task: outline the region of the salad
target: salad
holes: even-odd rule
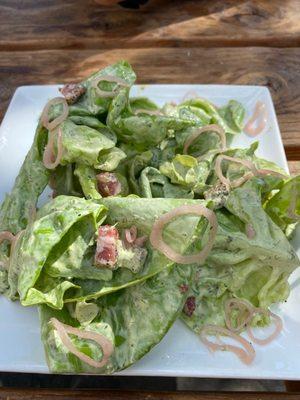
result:
[[[255,153],[259,144],[255,142],[249,148],[231,148],[233,136],[243,134],[245,110],[239,102],[232,100],[222,107],[218,107],[206,100],[198,97],[159,107],[146,97],[130,97],[130,89],[137,77],[128,62],[122,61],[93,74],[81,83],[66,85],[60,89],[61,95],[49,101],[41,114],[32,145],[11,190],[0,207],[0,292],[8,298],[19,302],[24,306],[37,306],[39,310],[41,334],[50,371],[56,373],[93,373],[110,374],[128,367],[145,355],[163,338],[178,317],[213,351],[222,350],[232,351],[245,364],[253,362],[256,349],[280,335],[282,320],[269,309],[272,304],[286,301],[290,290],[288,278],[300,262],[289,240],[300,217],[300,176],[292,178],[273,162],[258,157]],[[253,327],[274,325],[273,333],[264,338],[256,337]],[[36,206],[47,185],[53,194],[43,206]]]

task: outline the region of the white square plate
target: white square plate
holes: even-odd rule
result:
[[[120,375],[207,377],[277,379],[300,379],[300,343],[299,339],[300,325],[300,290],[297,286],[300,281],[300,275],[297,270],[291,278],[292,292],[287,302],[273,309],[284,319],[284,330],[278,339],[264,347],[256,346],[257,354],[252,366],[243,365],[233,354],[223,352],[211,353],[203,346],[198,337],[186,328],[182,322],[178,320],[158,346],[133,366],[120,373]],[[58,86],[27,86],[17,88],[0,128],[0,171],[2,171],[0,185],[0,203],[11,188],[26,154],[31,145],[39,115],[48,99],[58,95]],[[273,161],[287,170],[287,164],[272,101],[269,91],[265,87],[251,86],[204,85],[136,85],[132,91],[132,95],[147,96],[160,105],[169,101],[179,101],[189,92],[194,92],[220,106],[232,98],[240,101],[246,108],[248,118],[253,111],[255,104],[258,100],[265,102],[268,113],[268,126],[259,137],[260,145],[258,152],[260,156]],[[36,308],[23,308],[17,302],[13,303],[1,296],[0,301],[0,371],[48,373],[40,336],[40,328]],[[232,145],[245,147],[255,140],[241,133]],[[296,239],[295,243],[300,243],[300,231]]]

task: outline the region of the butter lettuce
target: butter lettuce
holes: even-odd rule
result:
[[[281,230],[271,219],[264,210],[261,203],[260,185],[257,180],[252,180],[241,187],[231,191],[224,208],[216,211],[219,226],[217,236],[212,250],[204,266],[198,267],[198,273],[199,279],[194,280],[188,295],[194,297],[196,307],[194,312],[190,317],[183,312],[182,317],[189,327],[196,332],[205,324],[225,325],[224,316],[224,304],[225,300],[232,297],[246,299],[257,307],[267,308],[273,303],[286,300],[289,294],[288,278],[292,272],[299,264],[299,260],[294,250]],[[247,237],[247,224],[251,225],[255,233],[254,237]],[[256,323],[267,324],[266,320],[257,320]]]
[[[139,285],[132,286],[103,297],[96,302],[99,312],[92,322],[81,326],[79,321],[71,317],[66,307],[60,311],[51,309],[44,305],[40,307],[42,338],[45,347],[46,357],[50,371],[54,373],[95,373],[110,374],[128,367],[149,352],[164,336],[180,313],[187,295],[181,290],[181,286],[188,286],[193,278],[195,268],[185,265],[167,269]],[[70,325],[104,334],[108,338],[114,343],[114,351],[107,364],[102,369],[97,369],[84,363],[75,356],[67,351],[60,339],[49,322],[51,317],[55,317],[61,321]],[[101,359],[102,353],[100,348],[91,341],[82,340],[72,335],[72,341],[75,346],[86,354],[97,360]]]
[[[105,223],[111,225],[116,225],[120,233],[124,229],[135,225],[138,230],[139,236],[145,236],[149,237],[154,222],[162,215],[181,205],[188,204],[208,204],[204,201],[183,199],[150,199],[109,197],[101,199],[101,203],[109,210]],[[149,253],[142,269],[137,272],[133,272],[126,268],[119,268],[114,271],[111,281],[99,281],[88,279],[74,279],[73,282],[79,288],[72,292],[71,296],[66,295],[65,302],[89,300],[94,299],[133,285],[139,284],[165,269],[174,265],[174,262],[169,259],[159,251],[153,248],[147,240],[145,247]],[[177,218],[165,227],[164,232],[164,241],[183,255],[188,249],[196,240],[195,232],[197,232],[198,226],[203,219],[195,215],[186,215]]]
[[[128,89],[122,89],[119,93],[113,100],[110,107],[107,118],[107,126],[116,133],[120,141],[134,145],[137,150],[145,150],[150,147],[155,146],[168,137],[170,130],[175,131],[179,131],[192,125],[193,125],[193,122],[188,120],[171,117],[145,114],[135,115],[130,108],[129,101],[129,93]]]
[[[163,163],[160,167],[160,172],[171,180],[172,183],[178,184],[196,193],[202,193],[205,187],[206,187],[205,183],[210,173],[210,167],[208,162],[204,161],[200,162],[195,158],[191,156],[187,155],[181,155],[177,154],[171,162],[167,162]]]
[[[117,167],[120,161],[126,157],[126,154],[120,149],[115,146],[115,142],[99,131],[84,125],[77,125],[67,119],[61,124],[63,152],[61,163],[63,165],[76,162],[81,163],[106,171],[112,171]]]
[[[140,175],[139,182],[140,192],[143,198],[193,198],[193,192],[187,188],[174,184],[170,183],[170,180],[159,171],[155,168],[151,167],[147,167],[142,170]]]
[[[69,196],[60,196],[40,209],[35,222],[27,227],[18,254],[18,261],[20,268],[18,283],[18,291],[22,305],[31,305],[44,302],[53,307],[61,308],[65,293],[68,289],[77,287],[68,278],[73,275],[77,276],[82,273],[79,256],[83,257],[82,253],[86,251],[91,241],[98,224],[102,222],[106,215],[106,208],[102,205],[97,204],[87,200]],[[79,241],[83,244],[79,252],[75,241]],[[50,274],[57,276],[57,279],[52,279]],[[86,269],[93,268],[87,264]],[[71,266],[68,261],[72,261]],[[61,272],[57,272],[61,267]]]
[[[266,202],[265,206],[265,210],[275,223],[285,232],[289,226],[289,225],[298,223],[300,219],[300,175],[285,182],[278,192]]]
[[[136,76],[129,63],[125,61],[121,61],[96,72],[80,83],[86,88],[86,93],[82,96],[76,104],[70,107],[70,111],[72,115],[91,116],[95,116],[107,113],[109,107],[113,98],[114,97],[101,97],[92,85],[95,80],[105,75],[114,76],[123,80],[130,86],[135,82]],[[97,86],[102,90],[110,92],[118,88],[117,84],[112,82],[102,81]],[[119,93],[117,89],[115,93]]]

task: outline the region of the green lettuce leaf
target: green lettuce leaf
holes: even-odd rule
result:
[[[221,126],[227,134],[234,135],[241,132],[241,129],[245,113],[243,106],[239,102],[232,100],[225,106],[221,108],[218,108],[207,100],[201,98],[197,98],[186,101],[180,105],[185,106],[189,106],[203,110],[206,114],[210,116],[210,124],[217,124]]]
[[[266,202],[265,206],[265,210],[275,223],[285,232],[289,225],[298,223],[300,218],[300,176],[296,177],[292,178],[286,182],[284,184],[277,193]]]
[[[74,170],[74,164],[68,164],[63,166],[59,165],[51,174],[49,184],[52,188],[54,192],[54,197],[61,195],[66,195],[73,196],[82,197],[82,192]]]
[[[142,197],[147,198],[193,198],[193,194],[190,190],[179,185],[172,184],[167,177],[163,175],[160,171],[155,168],[151,167],[147,167],[142,170],[139,178],[140,192]]]
[[[44,305],[40,307],[40,315],[42,331],[42,338],[45,348],[46,356],[50,371],[54,373],[95,373],[110,374],[128,367],[149,352],[165,335],[179,314],[185,301],[186,295],[180,287],[189,285],[195,269],[190,266],[175,266],[162,272],[140,284],[124,289],[101,298],[96,303],[99,308],[98,316],[90,323],[80,328],[90,330],[103,334],[113,342],[115,347],[107,365],[100,369],[93,368],[81,361],[75,356],[69,353],[49,322],[51,317],[55,317],[61,321],[76,327],[80,327],[78,320],[71,317],[66,308],[61,311],[54,310]],[[102,352],[93,342],[80,339],[72,335],[73,344],[82,351],[97,360],[101,359]]]
[[[96,230],[98,224],[104,220],[106,213],[106,208],[103,206],[84,199],[68,196],[59,196],[40,209],[35,222],[27,227],[18,254],[18,261],[20,268],[18,283],[18,290],[20,297],[21,305],[31,305],[45,302],[53,307],[61,308],[64,294],[70,288],[77,287],[67,279],[53,279],[47,274],[43,276],[43,270],[47,264],[56,261],[56,270],[59,266],[63,269],[59,274],[59,278],[65,276],[64,271],[69,267],[59,260],[61,256],[66,258],[62,261],[68,261],[68,258],[77,261],[78,252],[76,248],[73,252],[72,244],[78,240],[83,242],[82,251],[86,249],[90,243],[91,237]],[[66,255],[61,255],[62,249],[71,246]],[[73,273],[77,265],[69,272],[69,277]],[[89,228],[86,226],[90,220]],[[88,264],[87,268],[92,267]],[[50,272],[53,272],[49,266]],[[55,250],[52,254],[53,247]]]
[[[137,227],[139,236],[149,236],[151,232],[154,221],[165,213],[170,211],[176,207],[186,204],[207,204],[207,202],[198,200],[198,201],[178,199],[150,199],[109,197],[101,199],[101,203],[109,210],[106,221],[109,225],[116,225],[119,232],[134,225]],[[81,288],[74,292],[72,291],[71,296],[66,295],[65,300],[67,302],[89,300],[97,298],[121,289],[141,282],[155,275],[165,269],[175,264],[159,251],[153,248],[148,241],[144,247],[147,249],[148,255],[142,269],[137,272],[133,272],[126,268],[119,268],[114,270],[112,280],[105,282],[85,279],[85,280],[76,279],[72,281]],[[164,240],[172,247],[182,254],[186,253],[188,248],[195,242],[196,238],[195,233],[200,223],[203,219],[195,215],[186,215],[177,218],[165,227],[164,232]]]
[[[47,185],[49,177],[49,171],[44,167],[42,159],[43,157],[43,151],[47,138],[47,131],[39,125],[36,131],[33,143],[22,165],[13,187],[11,193],[7,194],[3,202],[0,207],[0,231],[9,231],[15,234],[24,229],[27,225],[34,217],[37,202],[39,197]],[[0,272],[0,292],[14,298],[15,294],[15,287],[9,288],[13,281],[12,279],[8,283],[8,274],[5,269]],[[2,243],[0,246],[0,262],[6,262],[9,251],[7,243]]]
[[[264,210],[261,203],[260,184],[253,180],[231,192],[226,203],[226,209],[217,210],[218,232],[213,248],[204,266],[198,267],[198,273],[199,279],[194,280],[188,296],[194,297],[196,307],[191,316],[183,312],[182,317],[189,327],[196,332],[204,325],[208,324],[225,325],[224,314],[224,301],[229,298],[240,298],[248,300],[256,307],[268,308],[271,304],[286,300],[289,294],[289,286],[288,279],[293,270],[299,265],[299,259],[285,236],[278,226],[271,220]],[[247,225],[251,225],[254,232],[254,237],[247,237]],[[267,324],[267,319],[256,320],[256,323]]]
[[[14,186],[10,194],[7,195],[0,209],[0,231],[7,230],[15,234],[26,227],[32,216],[33,210],[35,210],[36,204],[39,197],[48,183],[49,176],[49,172],[44,166],[42,160],[44,147],[47,140],[47,131],[39,125],[37,128],[33,143],[25,159],[18,175],[15,181]]]
[[[126,157],[126,154],[120,149],[116,147],[114,141],[107,137],[107,135],[95,129],[82,125],[77,125],[67,119],[61,125],[63,149],[63,155],[61,159],[61,164],[63,165],[76,162],[85,164],[101,170],[110,171],[114,170],[118,165],[120,161]]]
[[[98,186],[96,176],[96,171],[91,167],[87,165],[83,164],[76,164],[75,170],[74,171],[74,175],[77,176],[84,194],[85,198],[90,199],[99,199],[102,197],[99,192],[98,190]]]
[[[136,76],[129,63],[125,61],[121,61],[96,72],[82,82],[83,86],[86,88],[86,92],[79,100],[76,104],[70,107],[70,115],[89,116],[107,113],[113,97],[101,97],[92,86],[92,83],[99,78],[106,75],[113,76],[123,79],[131,87],[135,81]],[[112,82],[101,81],[97,86],[101,89],[109,92],[118,88],[119,86]],[[115,91],[118,93],[118,90]]]
[[[187,127],[193,125],[193,122],[186,120],[171,117],[152,115],[140,114],[142,115],[134,115],[129,106],[129,91],[126,89],[122,89],[112,102],[107,118],[107,124],[117,135],[120,141],[127,143],[129,143],[137,149],[142,151],[157,145],[169,135],[171,130],[173,131],[177,131]]]
[[[133,97],[135,98],[130,98],[129,103],[130,103],[130,107],[133,113],[140,112],[148,110],[151,111],[155,111],[159,110],[158,106],[156,104],[146,97]]]
[[[196,193],[202,193],[206,186],[205,184],[210,172],[209,164],[206,161],[200,162],[195,158],[191,156],[187,155],[181,155],[177,154],[171,162],[166,162],[160,166],[160,172],[164,175],[168,177],[171,181],[173,183],[181,185]]]

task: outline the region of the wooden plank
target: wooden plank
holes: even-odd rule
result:
[[[71,390],[39,389],[12,389],[0,388],[0,400],[50,400],[54,399],[61,400],[92,400],[96,399],[103,400],[182,400],[266,400],[300,400],[300,395],[296,393],[282,393],[248,392],[179,392],[144,392],[126,391],[104,390]]]
[[[300,160],[300,68],[296,68],[300,61],[300,48],[281,49],[273,48],[255,48],[191,48],[183,49],[165,48],[100,50],[90,50],[80,51],[66,50],[26,52],[2,52],[0,59],[0,118],[2,118],[14,91],[19,85],[55,83],[80,80],[94,71],[118,60],[125,59],[131,62],[138,75],[138,83],[205,83],[265,85],[271,90],[277,113],[286,151],[289,159]]]
[[[300,45],[300,26],[299,22],[300,6],[299,0],[289,0],[288,5],[283,0],[259,0],[247,1],[225,0],[152,0],[138,11],[123,9],[117,5],[109,7],[101,5],[95,0],[50,0],[46,1],[26,0],[0,0],[0,23],[1,29],[0,50],[21,50],[66,48],[70,49],[140,47],[173,46],[190,47],[207,46],[258,46],[291,47]]]

